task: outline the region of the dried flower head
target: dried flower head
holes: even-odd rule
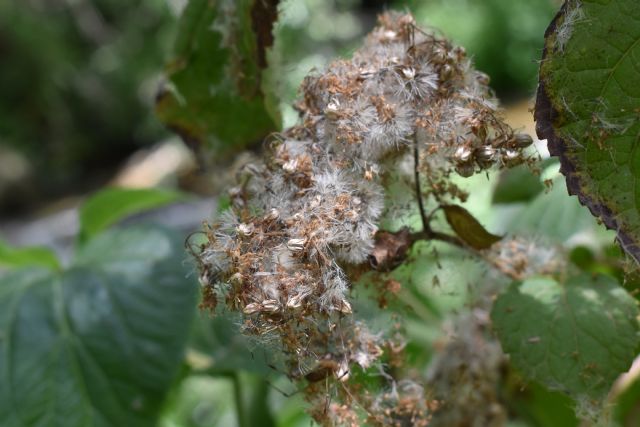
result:
[[[375,237],[385,205],[384,176],[405,169],[407,155],[419,150],[419,171],[430,185],[424,190],[442,198],[462,198],[464,193],[447,180],[453,172],[466,177],[491,167],[504,167],[527,161],[523,150],[532,140],[517,134],[501,120],[485,74],[474,70],[464,50],[435,35],[418,29],[410,15],[386,13],[351,60],[340,60],[304,79],[297,108],[300,114],[299,124],[269,139],[264,163],[245,167],[239,177],[239,185],[231,191],[231,209],[206,229],[208,240],[199,256],[202,283],[210,300],[224,302],[228,309],[244,314],[244,332],[256,336],[277,336],[290,378],[307,381],[306,396],[313,405],[312,413],[318,422],[357,425],[357,414],[343,404],[356,400],[372,422],[382,425],[426,425],[430,405],[418,384],[397,382],[389,376],[389,385],[376,396],[365,397],[350,382],[350,371],[380,369],[386,339],[354,319],[349,294],[351,284],[344,267],[366,262],[374,249]],[[339,399],[324,406],[314,393],[326,392],[330,386]]]

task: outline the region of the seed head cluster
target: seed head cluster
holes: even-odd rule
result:
[[[205,305],[212,308],[222,300],[228,309],[244,314],[244,333],[259,336],[275,336],[280,344],[288,377],[307,381],[309,391],[330,380],[344,399],[312,409],[313,416],[322,423],[356,425],[358,417],[342,404],[359,395],[348,381],[355,371],[379,370],[389,344],[383,334],[371,332],[363,322],[355,321],[349,295],[351,285],[345,267],[364,264],[374,249],[375,237],[385,206],[384,177],[397,170],[418,152],[419,171],[429,184],[424,193],[438,193],[438,197],[457,196],[452,186],[442,184],[452,174],[468,177],[494,166],[510,166],[526,161],[522,150],[532,142],[529,136],[514,133],[500,118],[485,74],[474,70],[463,49],[417,28],[411,15],[386,13],[350,60],[335,60],[324,72],[314,72],[303,80],[298,104],[299,124],[266,140],[264,162],[245,166],[238,177],[238,185],[230,190],[231,208],[205,229],[209,240],[198,254]],[[421,425],[406,420],[426,419],[429,405],[418,384],[392,381],[380,396],[360,396],[360,412],[365,411],[370,422],[388,425]]]
[[[438,427],[497,427],[504,426],[507,421],[507,412],[500,399],[498,385],[507,359],[500,349],[500,344],[488,334],[489,320],[489,311],[477,306],[471,313],[462,314],[449,320],[445,325],[446,338],[436,345],[436,353],[428,375],[430,384],[434,397],[442,402],[440,410],[434,415],[431,425]]]

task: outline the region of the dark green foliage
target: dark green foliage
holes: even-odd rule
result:
[[[0,1],[0,53],[3,65],[0,69],[0,143],[13,147],[27,158],[30,166],[29,192],[12,192],[7,195],[7,203],[32,203],[34,198],[50,198],[63,192],[84,190],[103,180],[106,173],[137,148],[155,141],[165,134],[149,108],[153,100],[155,85],[152,80],[162,66],[172,32],[174,19],[166,3],[147,0],[127,1],[119,0],[71,1]]]
[[[186,272],[182,262],[182,238],[166,230],[152,227],[143,227],[109,232],[95,238],[84,247],[70,267],[58,274],[32,269],[18,270],[0,279],[0,323],[2,350],[0,354],[0,423],[4,426],[146,426],[153,426],[164,397],[176,374],[180,363],[195,302],[195,282],[184,279]]]
[[[617,231],[619,240],[628,254],[640,261],[640,207],[638,200],[637,182],[640,177],[640,152],[638,148],[640,125],[637,99],[640,94],[637,83],[640,72],[640,24],[640,10],[635,0],[577,1],[572,0],[566,2],[547,30],[545,40],[545,48],[540,70],[540,80],[535,115],[539,137],[547,139],[551,155],[559,156],[569,192],[573,194],[610,228]]]
[[[272,45],[271,26],[277,15],[277,1],[265,2],[256,0],[226,1],[213,3],[207,0],[196,0],[188,3],[182,15],[171,60],[167,67],[168,82],[163,86],[156,100],[156,110],[159,117],[166,125],[180,135],[187,144],[197,149],[200,145],[216,151],[216,156],[228,155],[252,144],[258,144],[265,136],[279,128],[279,113],[273,95],[264,89],[262,74],[267,65],[267,49]]]

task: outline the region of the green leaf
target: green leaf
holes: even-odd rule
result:
[[[4,266],[12,268],[17,268],[31,266],[36,266],[48,268],[55,270],[60,268],[59,261],[54,251],[45,247],[29,247],[15,248],[0,240],[0,266]]]
[[[535,382],[531,382],[524,386],[520,383],[517,384],[518,389],[513,391],[509,399],[513,406],[515,412],[527,419],[532,421],[529,425],[542,426],[578,427],[580,423],[572,409],[572,402],[570,398],[562,393],[550,391],[545,387]]]
[[[274,353],[256,342],[251,340],[241,333],[242,320],[240,316],[220,310],[213,316],[205,312],[200,313],[193,325],[190,340],[190,347],[200,354],[208,356],[212,363],[207,367],[206,372],[213,375],[227,374],[234,371],[240,370],[268,375],[278,373],[269,367],[269,364],[275,365],[280,361],[273,359]]]
[[[636,0],[568,0],[549,26],[545,35],[545,48],[541,65],[535,115],[538,137],[548,140],[549,152],[561,159],[561,172],[566,176],[568,191],[573,194],[610,228],[617,231],[619,240],[626,251],[640,262],[640,113],[638,101],[640,94],[640,7]]]
[[[232,377],[234,381],[238,419],[238,423],[240,427],[262,426],[265,427],[275,427],[275,422],[270,410],[268,403],[269,392],[271,391],[270,385],[264,378],[251,374],[239,372],[235,372]]]
[[[80,209],[80,239],[84,241],[119,221],[131,215],[149,210],[181,200],[185,195],[174,191],[155,189],[142,189],[108,188],[97,193],[87,200]]]
[[[610,276],[592,276],[587,274],[574,277],[562,284],[550,278],[540,277],[514,283],[495,301],[492,313],[492,320],[504,351],[510,355],[512,363],[529,379],[538,381],[551,389],[565,392],[581,403],[597,404],[605,398],[611,386],[618,376],[628,370],[635,356],[639,341],[638,308],[634,299]]]
[[[168,80],[158,95],[156,102],[156,113],[165,124],[180,135],[188,145],[195,146],[204,145],[215,150],[218,156],[228,155],[262,139],[279,128],[280,119],[274,95],[263,87],[262,71],[267,67],[267,50],[273,43],[272,26],[277,18],[277,0],[223,0],[214,2],[207,0],[190,0],[181,17],[176,41],[172,57],[166,69]]]
[[[501,220],[505,232],[543,236],[555,243],[571,246],[577,243],[588,243],[592,246],[603,246],[609,244],[613,239],[614,235],[597,223],[596,219],[585,210],[575,198],[567,197],[566,190],[560,180],[556,179],[550,193],[540,193],[532,202],[525,205],[509,219]]]
[[[108,231],[88,243],[72,267],[60,274],[32,269],[16,271],[0,279],[0,425],[9,427],[50,426],[78,427],[93,426],[153,426],[165,394],[172,382],[182,359],[185,341],[195,306],[196,285],[193,280],[186,280],[183,260],[182,239],[162,229],[147,226],[133,229]]]
[[[522,202],[526,202],[532,199],[544,190],[544,186],[540,181],[539,177],[534,175],[525,165],[520,166],[502,171],[498,179],[492,198],[492,203],[499,204],[504,204]]]
[[[507,204],[530,201],[544,191],[545,187],[542,182],[545,179],[544,172],[557,165],[557,159],[553,158],[547,158],[540,163],[540,168],[543,172],[539,175],[535,173],[526,165],[522,165],[501,171],[492,194],[492,204]]]
[[[192,375],[180,382],[169,398],[158,423],[158,427],[205,427],[235,425],[234,391],[232,381],[226,377],[214,377],[206,375]]]
[[[488,248],[503,238],[489,233],[471,213],[461,206],[455,205],[442,205],[445,215],[447,221],[456,234],[466,243],[473,248],[479,250]]]
[[[619,425],[624,426],[634,426],[640,424],[640,414],[638,410],[638,404],[640,401],[640,382],[636,374],[632,380],[622,391],[620,395],[616,396],[615,403],[615,408],[614,412],[615,418]]]

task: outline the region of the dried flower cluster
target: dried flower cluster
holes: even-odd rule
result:
[[[484,254],[484,258],[505,275],[517,280],[523,280],[536,275],[561,275],[566,273],[568,268],[566,255],[560,246],[530,238],[519,236],[511,236],[500,241]]]
[[[438,352],[430,368],[429,383],[436,398],[442,402],[442,410],[436,413],[432,425],[446,427],[497,427],[505,425],[507,418],[506,410],[502,405],[498,397],[498,382],[505,363],[505,357],[500,348],[500,344],[488,335],[489,315],[487,310],[477,307],[470,313],[463,314],[449,322],[445,327],[448,337],[437,348]]]
[[[376,232],[386,204],[383,178],[411,160],[427,185],[421,197],[432,194],[437,199],[461,197],[461,192],[447,180],[452,172],[467,177],[493,166],[510,166],[526,161],[522,150],[532,142],[529,136],[514,133],[499,117],[489,89],[487,76],[473,69],[463,49],[416,28],[412,16],[390,13],[382,15],[377,26],[351,60],[334,61],[323,73],[310,74],[301,85],[302,97],[296,106],[300,114],[300,124],[269,139],[264,163],[245,166],[237,184],[230,192],[232,207],[207,229],[208,242],[199,254],[205,306],[212,307],[222,300],[229,309],[244,313],[244,333],[260,336],[276,336],[280,343],[289,378],[306,380],[308,400],[314,405],[311,411],[317,421],[329,424],[359,425],[363,416],[374,425],[426,425],[431,405],[417,383],[397,381],[387,374],[380,375],[387,382],[375,396],[357,389],[349,380],[355,370],[380,372],[389,341],[353,318],[349,296],[350,284],[344,266],[365,263],[374,249]],[[337,397],[331,403],[319,398],[332,386]]]

